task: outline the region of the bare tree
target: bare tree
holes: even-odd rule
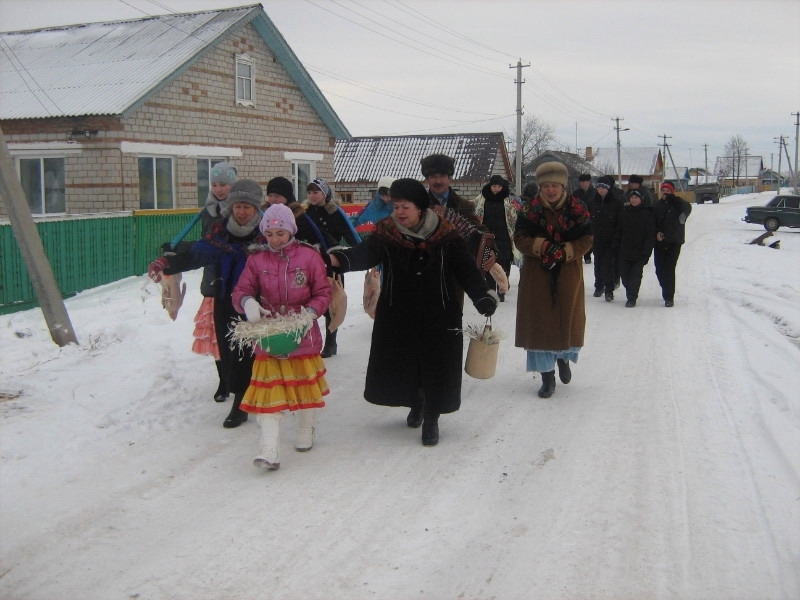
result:
[[[522,165],[527,165],[533,160],[545,151],[552,149],[556,145],[555,130],[552,125],[539,119],[534,115],[527,115],[524,120],[522,126]],[[506,135],[512,149],[516,148],[516,131],[513,135],[509,134]]]
[[[726,175],[730,174],[734,181],[734,185],[738,185],[743,161],[746,163],[749,152],[749,147],[747,143],[741,135],[739,134],[731,137],[724,149],[724,155],[721,161],[721,169]]]

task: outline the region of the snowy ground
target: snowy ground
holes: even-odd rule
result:
[[[52,341],[38,309],[0,318],[0,596],[5,599],[384,599],[720,599],[798,599],[800,588],[800,230],[779,230],[780,250],[747,244],[764,230],[740,221],[746,205],[766,203],[771,194],[724,198],[720,204],[694,206],[679,267],[676,307],[664,309],[651,263],[647,267],[638,308],[624,309],[621,291],[613,305],[591,297],[591,267],[586,265],[588,322],[585,346],[571,382],[546,401],[535,396],[539,382],[524,371],[524,352],[513,347],[516,286],[498,310],[494,326],[507,332],[496,377],[485,382],[464,376],[462,411],[442,418],[441,444],[427,449],[405,424],[405,410],[369,406],[361,396],[372,321],[360,310],[361,274],[348,276],[349,314],[339,336],[339,355],[327,361],[331,394],[320,416],[314,450],[305,454],[293,452],[292,418],[284,421],[281,470],[269,474],[252,467],[259,429],[253,420],[232,431],[220,426],[231,405],[212,402],[216,374],[211,359],[190,353],[191,321],[199,301],[197,274],[185,275],[191,291],[176,323],[162,310],[156,286],[136,277],[88,291],[66,302],[80,345],[59,349]],[[470,305],[464,322],[481,322]]]

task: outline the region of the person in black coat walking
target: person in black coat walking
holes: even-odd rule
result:
[[[595,196],[596,190],[592,183],[592,179],[591,175],[587,173],[582,173],[578,179],[579,183],[577,188],[571,194],[576,197],[588,206],[590,202]],[[590,249],[584,256],[583,259],[586,264],[591,264],[592,260],[592,253]]]
[[[675,187],[671,184],[666,182],[661,185],[661,199],[655,204],[656,242],[653,255],[656,274],[662,290],[662,295],[666,307],[674,307],[675,281],[675,272],[682,245],[685,241],[685,223],[692,210],[691,203],[675,195]]]
[[[485,279],[455,226],[431,209],[429,194],[418,180],[407,178],[393,181],[390,191],[394,204],[393,214],[376,223],[376,231],[361,244],[351,249],[330,249],[331,264],[344,272],[365,270],[382,263],[384,283],[381,288],[376,310],[366,375],[364,397],[369,403],[385,406],[405,406],[411,408],[406,420],[408,427],[422,427],[422,443],[426,446],[435,446],[439,439],[439,416],[460,409],[463,360],[462,310],[460,290],[464,290],[482,316],[491,316],[497,307],[498,295],[488,289]]]
[[[594,297],[599,297],[605,294],[605,300],[610,303],[615,298],[613,294],[617,279],[616,251],[618,221],[623,203],[615,191],[614,182],[612,176],[603,176],[597,182],[595,195],[588,205],[591,216],[591,224],[593,240],[595,287]]]
[[[627,298],[626,307],[635,307],[641,283],[644,265],[648,262],[653,249],[655,238],[655,219],[652,207],[644,205],[644,194],[638,190],[632,190],[629,196],[629,202],[624,205],[619,217],[618,238],[617,244],[619,251],[618,257],[622,284],[625,288]]]

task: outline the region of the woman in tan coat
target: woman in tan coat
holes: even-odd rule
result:
[[[586,205],[576,197],[567,194],[568,172],[563,163],[549,162],[539,166],[535,172],[540,194],[523,204],[517,219],[514,236],[515,246],[523,256],[518,295],[515,345],[527,351],[527,371],[541,372],[543,383],[537,394],[543,398],[551,397],[555,390],[555,367],[557,362],[561,381],[566,384],[571,380],[570,361],[577,362],[579,352],[584,342],[585,317],[583,267],[582,257],[591,249],[590,217]]]

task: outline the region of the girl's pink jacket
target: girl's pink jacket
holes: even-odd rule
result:
[[[279,251],[274,251],[268,248],[249,255],[242,273],[233,291],[232,297],[233,305],[237,312],[244,313],[242,303],[248,297],[254,297],[263,308],[275,314],[290,314],[299,312],[303,307],[312,308],[320,317],[326,312],[331,301],[332,290],[326,275],[325,263],[317,250],[295,240]],[[288,356],[292,357],[319,354],[324,344],[319,325],[315,322],[303,339],[299,347]],[[256,355],[266,354],[260,347],[256,346]]]

